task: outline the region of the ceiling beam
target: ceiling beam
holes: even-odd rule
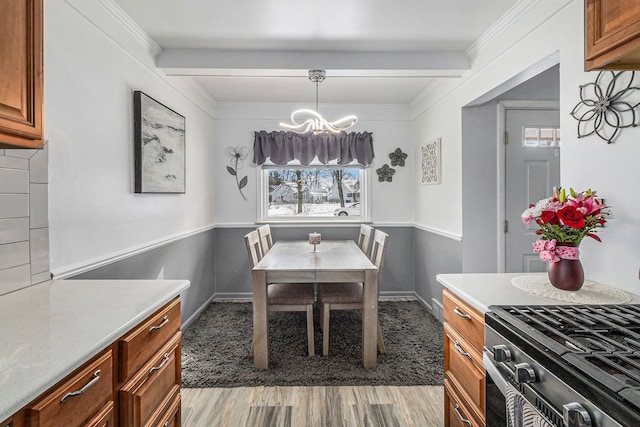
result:
[[[328,77],[459,77],[470,68],[470,60],[464,52],[452,51],[395,52],[290,51],[258,50],[179,49],[169,48],[162,50],[156,58],[156,66],[168,75],[193,76],[243,76],[254,77],[259,76],[306,77],[309,69],[325,69]]]

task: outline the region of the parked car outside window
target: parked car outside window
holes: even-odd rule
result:
[[[361,203],[357,202],[334,210],[334,215],[339,216],[360,216],[360,204]]]

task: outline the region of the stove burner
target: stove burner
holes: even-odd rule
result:
[[[565,345],[569,348],[579,352],[584,352],[601,351],[612,352],[619,349],[614,345],[601,338],[596,340],[593,335],[570,335],[572,340],[565,340]]]

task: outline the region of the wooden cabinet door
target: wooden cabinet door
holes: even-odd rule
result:
[[[585,70],[604,69],[640,69],[640,0],[585,0]]]
[[[1,0],[0,5],[0,148],[42,148],[43,142],[43,0]]]

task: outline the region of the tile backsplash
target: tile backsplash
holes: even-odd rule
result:
[[[0,150],[0,295],[50,279],[48,205],[48,143],[42,150],[22,149],[8,149]]]

